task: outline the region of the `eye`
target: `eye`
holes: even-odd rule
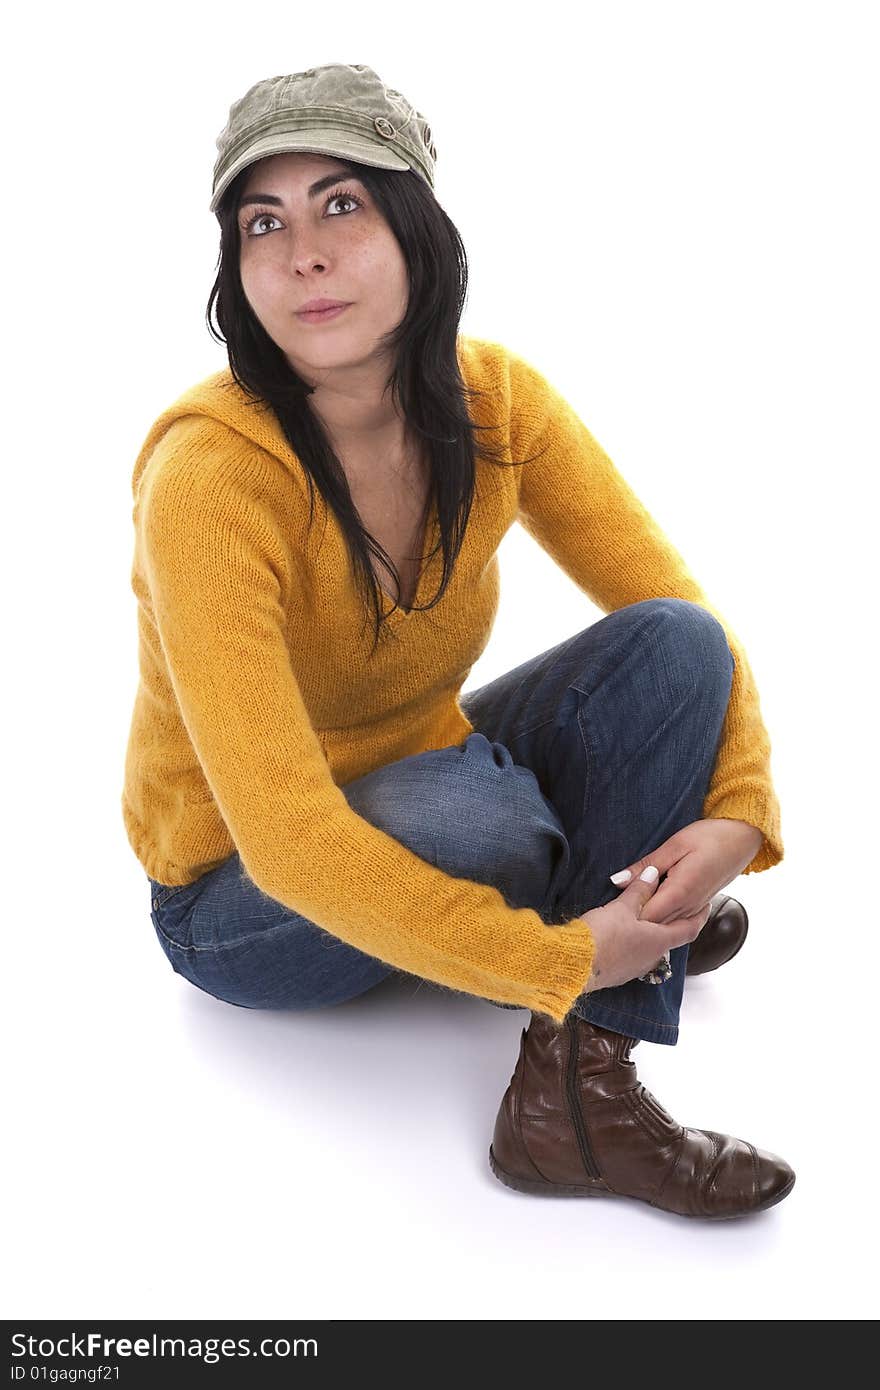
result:
[[[348,201],[353,203],[358,207],[363,207],[362,201],[353,194],[344,190],[331,194],[328,199],[326,206],[338,201]],[[333,214],[338,216],[339,214]]]
[[[243,229],[247,234],[251,234],[251,228],[259,221],[270,220],[279,221],[273,214],[266,212],[258,212],[251,217],[244,225]],[[254,233],[254,235],[264,235],[261,231],[260,233]]]
[[[278,222],[278,218],[272,213],[266,210],[254,212],[243,225],[242,229],[247,235],[261,237],[267,233],[250,231],[256,224],[266,219]],[[325,203],[325,209],[335,202],[350,202],[359,208],[364,206],[362,200],[348,190],[336,190],[329,195]],[[331,216],[350,215],[347,213],[336,213]]]

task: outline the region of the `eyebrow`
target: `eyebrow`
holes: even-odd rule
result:
[[[337,183],[343,178],[353,178],[361,181],[350,166],[346,166],[322,178],[311,185],[307,190],[309,199],[313,199],[324,190]],[[265,203],[276,206],[283,206],[283,199],[274,195],[256,192],[252,192],[244,196],[239,202],[237,210],[254,203]]]

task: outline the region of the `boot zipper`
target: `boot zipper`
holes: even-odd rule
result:
[[[577,1082],[577,1064],[579,1054],[577,1024],[576,1019],[570,1019],[567,1023],[570,1038],[569,1061],[566,1080],[570,1111],[584,1166],[591,1178],[600,1179],[601,1175],[592,1151],[581,1111]]]

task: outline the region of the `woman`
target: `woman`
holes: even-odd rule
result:
[[[233,106],[219,142],[211,206],[221,225],[221,262],[212,297],[230,366],[189,390],[154,422],[134,467],[134,590],[139,600],[140,672],[121,803],[129,839],[150,881],[153,926],[174,970],[215,997],[246,1008],[320,1008],[352,999],[396,971],[532,1013],[489,1149],[492,1172],[520,1192],[630,1196],[682,1215],[726,1218],[766,1208],[790,1192],[795,1173],[779,1156],[727,1135],[680,1126],[638,1080],[629,1052],[639,1039],[675,1044],[684,975],[721,964],[743,944],[746,913],[720,890],[740,873],[772,868],[784,854],[758,696],[745,654],[677,553],[567,402],[533,366],[499,344],[459,335],[467,262],[458,233],[433,196],[434,146],[427,120],[365,65],[330,65],[260,82]],[[498,602],[498,544],[517,519],[607,614],[603,619],[461,700],[458,693],[489,638]]]

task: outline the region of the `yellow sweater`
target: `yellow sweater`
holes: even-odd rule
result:
[[[765,841],[745,872],[767,870],[782,858],[779,811],[771,779],[769,742],[753,677],[739,640],[704,595],[683,560],[566,400],[526,360],[495,342],[459,336],[458,355],[464,381],[491,393],[472,404],[474,422],[501,427],[487,438],[516,461],[544,450],[539,460],[516,469],[477,460],[477,493],[452,581],[438,607],[424,612],[396,610],[390,619],[399,641],[382,640],[372,661],[366,660],[372,640],[340,527],[318,491],[311,529],[305,473],[269,407],[248,401],[227,367],[192,387],[156,419],[138,455],[133,475],[135,547],[131,581],[138,603],[140,678],[126,754],[122,810],[130,844],[148,876],[167,884],[189,883],[237,850],[249,876],[262,891],[358,949],[409,973],[489,999],[528,1007],[561,1022],[589,979],[593,952],[591,929],[580,919],[550,926],[531,908],[511,908],[495,887],[448,875],[351,810],[341,789],[346,782],[402,757],[463,742],[472,730],[457,697],[492,630],[499,594],[498,545],[513,522],[518,520],[604,613],[655,596],[677,596],[701,604],[723,623],[736,662],[732,692],[703,816],[742,819],[761,829]],[[415,603],[434,595],[442,562],[438,553],[420,578]]]

